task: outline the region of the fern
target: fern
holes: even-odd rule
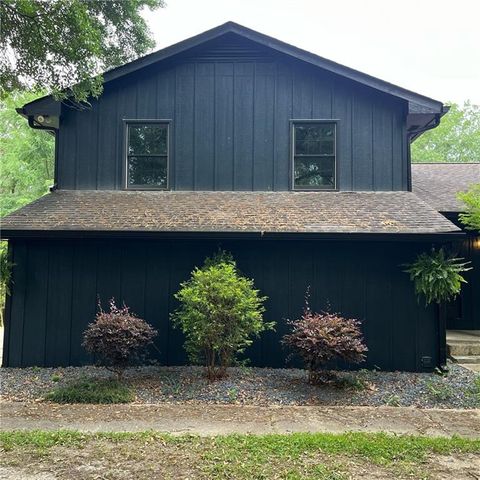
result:
[[[442,248],[437,251],[433,248],[431,253],[422,253],[418,255],[416,261],[411,264],[405,265],[408,268],[404,271],[410,274],[410,278],[414,283],[416,293],[418,297],[425,296],[426,304],[446,302],[455,298],[460,292],[463,283],[468,283],[461,274],[473,268],[467,266],[472,262],[462,262],[465,259],[447,255]]]

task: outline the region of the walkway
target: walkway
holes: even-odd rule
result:
[[[42,429],[47,430],[72,429],[90,432],[117,431],[136,431],[153,430],[175,434],[217,435],[233,433],[250,433],[254,434],[308,432],[326,432],[339,433],[349,431],[376,432],[381,431],[398,434],[416,434],[434,436],[447,436],[456,435],[473,438],[480,438],[480,410],[457,410],[419,409],[403,407],[333,407],[291,406],[263,407],[232,405],[202,405],[180,404],[148,405],[58,405],[47,403],[34,403],[6,402],[1,405],[1,419],[0,426],[1,430],[24,429]]]

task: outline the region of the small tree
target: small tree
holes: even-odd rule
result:
[[[404,271],[410,274],[410,278],[414,283],[415,291],[418,297],[424,296],[427,304],[435,303],[439,304],[450,301],[459,294],[463,283],[467,283],[462,274],[472,268],[467,266],[471,262],[462,262],[463,258],[457,258],[453,256],[448,256],[441,247],[438,251],[432,249],[431,253],[420,253],[412,264],[406,265],[407,269]]]
[[[117,307],[113,298],[109,302],[110,312],[104,312],[99,302],[99,311],[94,322],[88,325],[84,333],[82,346],[90,353],[96,356],[99,364],[116,373],[119,379],[123,376],[125,368],[134,361],[142,359],[146,348],[151,343],[158,332],[145,321],[131,312],[127,306]]]
[[[465,204],[465,212],[459,215],[460,220],[468,230],[473,230],[480,234],[480,183],[471,186],[467,191],[458,193],[457,197]]]
[[[267,299],[254,288],[253,281],[239,274],[235,262],[230,254],[222,251],[211,258],[207,258],[203,266],[194,269],[189,280],[182,283],[180,290],[174,295],[181,305],[172,315],[173,324],[182,330],[186,337],[185,347],[191,361],[205,364],[207,377],[211,381],[226,375],[226,368],[232,364],[236,356],[252,343],[252,337],[258,336],[262,331],[273,328],[273,323],[264,322],[262,315],[264,311],[263,302]]]
[[[10,262],[8,254],[8,246],[7,242],[0,242],[0,327],[4,325],[4,308],[5,310],[6,297],[10,295],[10,287],[12,270],[13,264]]]
[[[287,322],[292,326],[292,332],[283,336],[282,343],[290,348],[297,355],[302,358],[308,371],[308,378],[310,383],[320,383],[326,376],[325,367],[329,362],[340,359],[350,363],[359,363],[365,360],[365,354],[368,350],[364,343],[359,320],[345,318],[336,313],[325,312],[315,313],[310,310],[307,293],[306,303],[301,319]]]

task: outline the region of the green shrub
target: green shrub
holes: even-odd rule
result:
[[[471,268],[466,266],[471,262],[462,262],[463,258],[458,258],[451,256],[447,256],[442,248],[437,251],[433,248],[431,253],[422,253],[418,255],[415,262],[406,266],[405,272],[410,274],[410,279],[414,282],[415,290],[417,296],[424,296],[427,304],[434,303],[440,303],[449,301],[456,297],[460,292],[462,283],[467,283],[461,274],[466,271],[471,270]]]
[[[221,251],[211,258],[207,258],[203,266],[194,269],[189,280],[182,283],[179,291],[175,295],[181,306],[171,315],[174,325],[182,330],[186,337],[185,348],[192,362],[205,364],[207,377],[211,380],[225,376],[227,367],[232,364],[236,356],[252,343],[252,337],[257,336],[264,330],[272,329],[274,324],[264,322],[262,315],[264,311],[263,303],[266,299],[254,287],[253,281],[239,274],[235,262],[230,254]]]
[[[97,363],[116,373],[118,378],[122,377],[125,368],[133,362],[142,359],[147,346],[152,343],[153,338],[157,335],[157,331],[150,326],[147,322],[137,317],[125,305],[120,308],[116,306],[114,299],[110,299],[110,312],[103,311],[100,304],[98,313],[94,322],[89,324],[83,335],[83,345],[88,352],[94,354],[97,359]]]
[[[134,400],[135,396],[132,388],[125,385],[115,379],[105,379],[101,380],[85,378],[82,378],[57,387],[46,395],[44,399],[57,403],[75,403],[98,404],[128,403]]]

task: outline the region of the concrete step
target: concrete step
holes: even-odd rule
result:
[[[453,342],[448,342],[448,350],[450,355],[455,356],[459,355],[462,356],[476,355],[480,355],[480,341],[466,341],[460,342],[457,341]]]
[[[452,357],[457,363],[462,364],[480,364],[480,355],[460,355],[458,356],[456,355]]]

